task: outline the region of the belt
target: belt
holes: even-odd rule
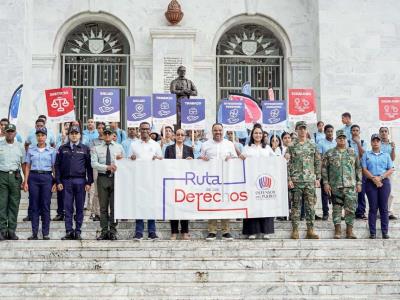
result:
[[[99,173],[98,172],[98,176],[105,177],[109,177],[110,178],[114,177],[114,174]]]
[[[52,174],[52,171],[48,171],[36,170],[30,170],[31,173],[42,174]]]
[[[10,171],[0,171],[0,173],[7,174],[13,174],[19,172],[19,170],[12,170]]]

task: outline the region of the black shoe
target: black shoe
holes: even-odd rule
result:
[[[216,234],[214,233],[209,233],[207,237],[206,238],[207,241],[212,241],[216,239]]]
[[[389,239],[390,237],[387,233],[383,233],[382,236],[383,239]]]
[[[95,215],[92,220],[95,221],[100,221],[100,217],[97,215]]]
[[[316,215],[315,216],[315,220],[322,220],[322,218],[320,216]]]
[[[37,234],[33,234],[32,236],[28,237],[28,240],[38,240],[38,238]]]
[[[369,238],[372,239],[376,239],[376,234],[370,234]]]
[[[368,220],[368,218],[364,215],[360,215],[355,217],[357,218],[355,219]]]
[[[74,236],[75,240],[82,240],[81,233],[79,232],[75,232]]]
[[[0,241],[2,241],[6,240],[6,236],[2,233],[0,231]]]
[[[222,235],[222,239],[225,240],[232,241],[234,239],[230,233],[226,233]]]
[[[107,240],[109,239],[109,235],[108,232],[102,232],[100,236],[97,237],[97,240]]]
[[[11,231],[13,232],[8,232],[8,234],[7,239],[10,240],[17,240],[19,239],[17,235],[16,236],[15,232]]]
[[[322,220],[326,221],[327,220],[329,219],[329,215],[323,215]]]
[[[28,216],[27,216],[24,218],[23,219],[24,222],[29,221],[31,221],[31,218]]]
[[[393,215],[389,215],[389,220],[397,220],[398,218],[397,217]]]
[[[62,215],[55,215],[57,216],[53,218],[53,221],[64,221],[64,216]]]
[[[152,240],[156,240],[159,239],[159,238],[156,233],[157,232],[150,232],[148,236],[148,238]]]
[[[277,217],[276,219],[279,221],[285,221],[285,218],[287,217]]]
[[[74,240],[75,238],[74,232],[73,231],[71,232],[67,232],[65,236],[60,239],[62,240]]]
[[[43,240],[50,240],[50,237],[48,235],[44,235],[43,238]]]
[[[110,232],[109,235],[109,240],[117,240],[117,238],[116,233]]]
[[[143,239],[143,234],[138,232],[136,232],[134,237],[134,241],[135,240],[139,241]]]

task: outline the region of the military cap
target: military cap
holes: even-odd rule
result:
[[[377,139],[381,140],[381,136],[380,138],[379,134],[375,134],[377,133],[371,135],[371,141],[375,140],[373,139]]]
[[[295,129],[298,129],[299,127],[303,127],[307,128],[307,123],[304,121],[298,121],[297,123],[296,121]]]
[[[6,132],[11,131],[16,131],[16,126],[13,124],[8,124],[5,128],[5,130]]]
[[[113,134],[114,132],[114,131],[110,125],[106,125],[104,128],[103,132],[106,133],[108,133]]]
[[[44,127],[40,128],[37,128],[36,130],[36,134],[41,133],[45,135],[47,135],[47,129]]]
[[[342,136],[343,136],[347,137],[344,130],[340,129],[336,131],[336,137],[338,138]]]
[[[79,126],[73,126],[69,129],[69,133],[74,133],[72,132],[80,133],[80,129]]]

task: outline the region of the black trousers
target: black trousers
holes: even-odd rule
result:
[[[179,232],[179,221],[181,225],[181,233],[188,233],[189,231],[189,221],[187,220],[172,220],[170,221],[171,227],[171,233],[174,234],[178,234]]]

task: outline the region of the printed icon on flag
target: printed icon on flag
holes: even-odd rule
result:
[[[65,97],[59,96],[58,97],[52,100],[51,107],[59,112],[64,112],[66,107],[67,108],[70,105],[68,100]]]
[[[296,109],[300,112],[305,112],[309,109],[310,105],[310,102],[306,99],[296,98],[294,99],[295,105],[295,109]]]
[[[191,122],[196,121],[198,118],[199,120],[198,111],[195,107],[193,107],[189,109],[189,113],[187,117],[187,120]]]
[[[237,109],[233,109],[231,110],[230,110],[229,114],[229,118],[227,119],[229,123],[234,124],[238,122],[239,120],[238,116],[239,114],[239,110]]]
[[[280,111],[277,107],[276,109],[272,109],[270,112],[270,118],[267,120],[272,124],[280,122],[280,117],[279,119]]]
[[[164,102],[160,104],[160,108],[159,113],[160,116],[166,116],[170,114],[172,112],[169,110],[170,106],[169,108],[169,104],[168,102]]]
[[[108,113],[114,110],[114,108],[115,107],[111,106],[112,102],[112,98],[108,97],[104,97],[102,100],[103,106],[99,107],[99,111],[102,113]]]
[[[142,111],[144,111],[144,105],[142,103],[138,103],[140,104],[135,105],[135,111],[132,115],[132,118],[136,120],[137,119],[143,118],[146,114]]]

